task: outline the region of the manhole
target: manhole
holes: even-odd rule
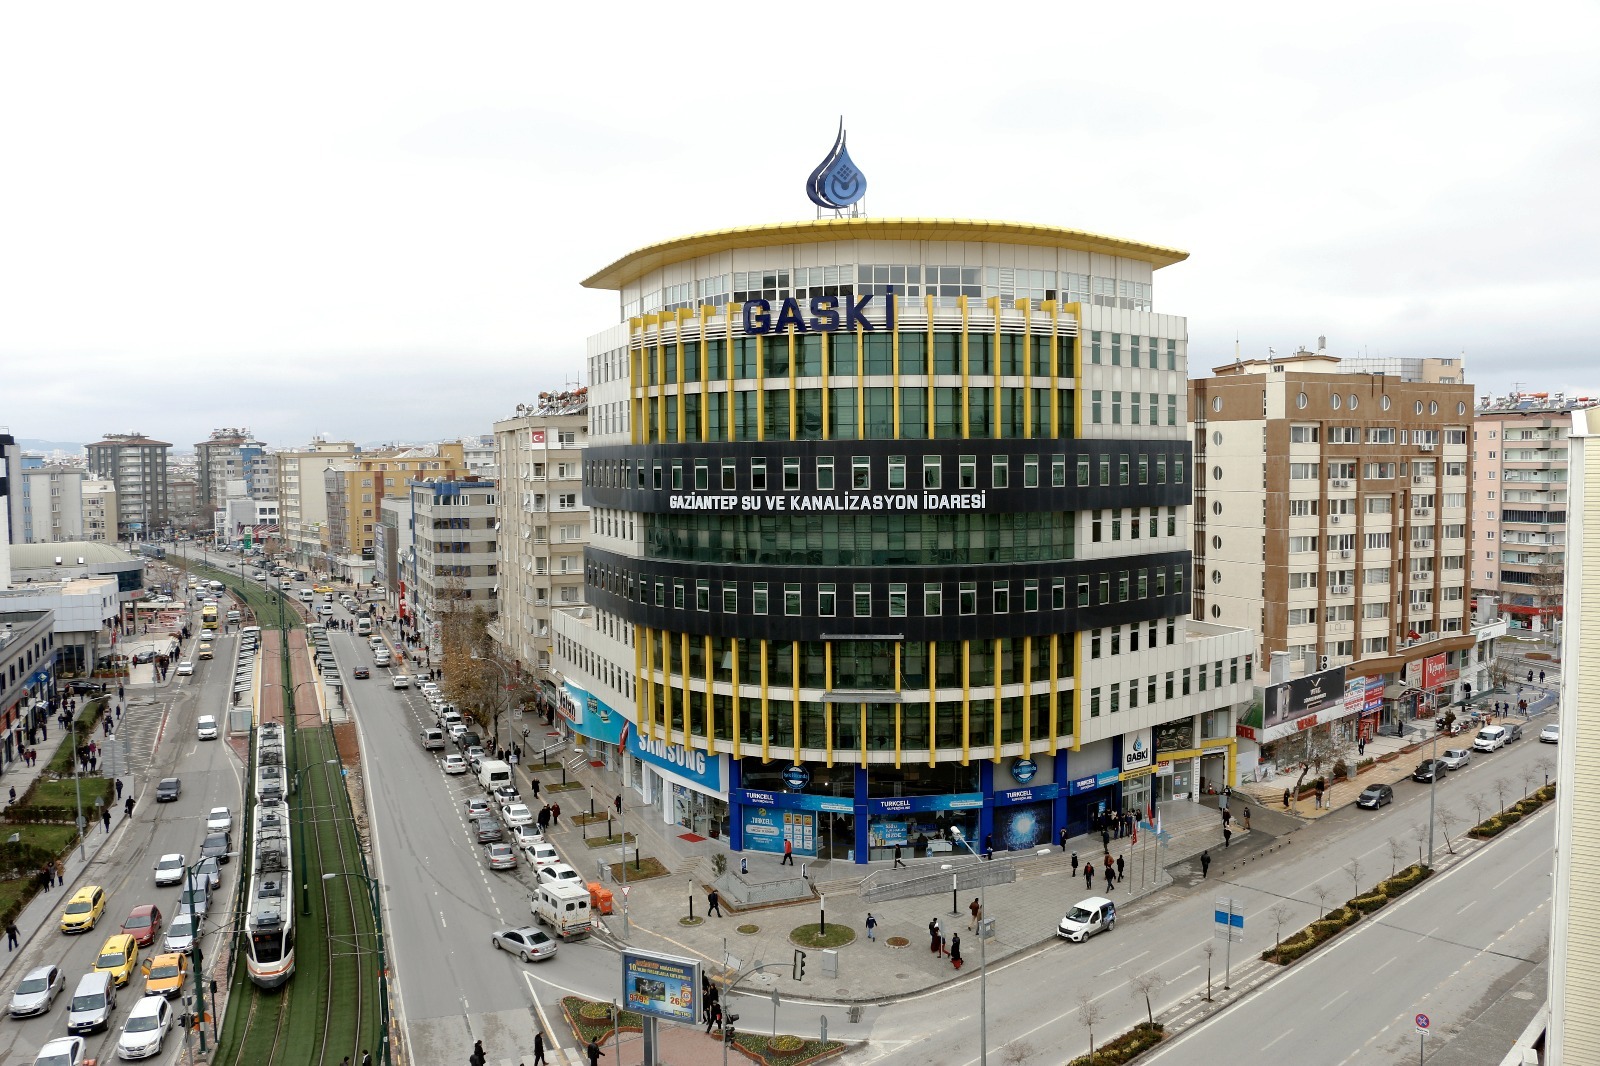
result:
[[[885,940],[886,945],[892,948],[902,948],[909,945],[909,941],[907,938],[898,936],[890,936]]]

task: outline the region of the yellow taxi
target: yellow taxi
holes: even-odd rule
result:
[[[175,952],[158,954],[142,963],[142,971],[145,977],[144,995],[160,995],[169,999],[181,992],[188,976],[188,955]]]
[[[198,645],[196,655],[196,659],[205,660],[213,659],[213,648],[212,644],[203,642]]]
[[[334,591],[331,585],[321,584],[313,586],[313,591],[318,594],[325,594]]]
[[[106,895],[100,886],[88,885],[79,889],[67,902],[60,919],[60,927],[63,933],[82,933],[93,929],[103,915],[106,905]]]
[[[103,945],[94,967],[94,972],[103,972],[110,975],[118,987],[127,984],[138,964],[139,952],[137,943],[131,934],[117,933],[109,937]]]

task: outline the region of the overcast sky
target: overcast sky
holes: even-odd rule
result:
[[[523,4],[9,4],[0,10],[0,191],[0,421],[19,437],[81,441],[135,429],[188,448],[218,426],[246,426],[273,445],[302,443],[315,433],[367,442],[479,433],[539,392],[581,379],[586,338],[617,321],[616,295],[581,289],[580,279],[638,245],[698,230],[814,217],[802,188],[844,113],[872,215],[996,218],[1065,226],[1185,248],[1192,258],[1155,275],[1155,309],[1188,317],[1193,372],[1271,347],[1283,354],[1324,334],[1334,355],[1464,356],[1480,391],[1568,389],[1600,396],[1597,115],[1600,110],[1599,17],[1595,4],[1544,3],[1523,11],[1488,3],[850,5],[840,18],[803,5]]]

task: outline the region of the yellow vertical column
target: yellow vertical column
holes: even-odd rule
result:
[[[762,758],[764,762],[770,761],[769,678],[769,662],[767,642],[764,638],[760,644],[761,731]]]
[[[692,309],[684,307],[676,310],[674,339],[676,363],[677,367],[676,398],[678,413],[677,423],[678,427],[677,441],[681,443],[688,439],[685,414],[686,402],[685,364],[683,346],[683,322],[693,315]]]
[[[797,763],[800,747],[801,729],[800,682],[800,641],[791,642],[791,651],[792,661],[791,665],[792,679],[791,707],[793,738],[792,747],[795,753]]]
[[[1023,758],[1031,758],[1031,729],[1032,711],[1031,664],[1032,636],[1024,637],[1023,658],[1023,713],[1022,717],[1023,727]]]
[[[1071,341],[1073,352],[1073,375],[1075,432],[1082,436],[1084,424],[1083,409],[1086,391],[1083,387],[1083,336],[1081,304],[1075,302],[1064,305],[1062,310],[1073,315],[1074,335]]]
[[[1024,437],[1033,438],[1032,376],[1031,300],[1017,300],[1017,308],[1023,312],[1024,322],[1023,360],[1024,378]]]
[[[932,439],[937,435],[935,419],[936,405],[935,398],[937,390],[933,386],[935,359],[934,351],[936,333],[934,319],[934,299],[932,295],[925,295],[926,335],[928,383],[926,394],[928,438]]]
[[[630,418],[629,435],[630,443],[641,444],[642,408],[643,401],[641,395],[642,383],[644,379],[643,365],[644,351],[641,341],[635,347],[641,328],[641,320],[637,318],[629,318],[629,398]]]
[[[797,353],[797,337],[792,329],[788,335],[789,350],[788,405],[789,439],[793,440],[798,439],[797,430],[797,402],[796,385],[797,369],[796,365]]]
[[[663,667],[662,674],[663,696],[663,732],[666,743],[673,744],[673,730],[672,715],[674,688],[672,669],[672,641],[670,633],[662,632],[662,649]]]
[[[893,383],[892,392],[893,439],[899,440],[902,433],[900,407],[900,383],[901,377],[900,334],[897,327],[891,334]],[[891,293],[888,298],[892,302],[897,298]]]
[[[961,316],[960,351],[960,367],[962,384],[961,435],[962,440],[970,439],[970,348],[968,326],[968,296],[962,295],[958,299]]]
[[[729,304],[727,308],[727,320],[725,324],[725,345],[724,349],[727,393],[725,413],[725,426],[726,440],[730,442],[736,440],[735,427],[734,400],[736,378],[733,323],[735,318],[735,305]]]
[[[692,701],[690,697],[693,683],[691,672],[689,649],[689,635],[683,632],[680,636],[680,662],[683,685],[679,695],[684,720],[683,729],[682,745],[687,750],[692,748]]]
[[[970,758],[970,641],[962,640],[962,664],[961,668],[962,680],[962,765],[969,765]]]
[[[730,731],[733,758],[737,759],[741,757],[741,715],[740,642],[738,638],[729,638],[732,658],[732,692],[730,712],[732,716]]]
[[[822,439],[827,440],[831,439],[830,382],[833,355],[832,348],[832,333],[823,333],[822,338],[821,367],[822,371],[820,393],[821,397]]]
[[[765,380],[764,375],[765,353],[764,348],[767,338],[763,335],[757,335],[756,340],[757,383],[756,396],[757,441],[765,441]]]
[[[829,767],[833,766],[833,712],[834,704],[825,698],[823,703],[825,720],[825,765]],[[824,693],[832,692],[832,641],[824,641],[825,655],[825,670]]]
[[[636,694],[648,690],[644,670],[643,649],[642,645],[646,628],[635,623],[632,628],[634,637],[633,641],[635,684],[632,691]],[[641,703],[636,699],[634,716],[636,729],[642,738],[645,734],[644,730],[645,720]]]
[[[866,439],[866,433],[864,411],[865,383],[865,368],[864,331],[858,325],[856,332],[857,368],[855,379],[856,404],[857,408],[856,439]]]
[[[714,692],[713,679],[716,673],[713,655],[712,638],[708,635],[703,638],[703,655],[706,677],[704,689],[706,750],[710,754],[716,754]]]
[[[1080,631],[1071,635],[1074,645],[1073,661],[1074,665],[1074,683],[1072,693],[1072,712],[1073,742],[1070,750],[1077,751],[1081,749],[1082,727],[1082,687],[1078,682],[1082,672],[1078,668],[1078,664],[1082,662],[1083,642],[1083,633]]]
[[[1000,423],[1001,375],[1001,319],[1000,298],[996,296],[988,299],[994,318],[994,327],[991,358],[991,437],[996,439],[1002,436],[1002,428]]]
[[[1002,658],[1001,653],[1002,639],[996,637],[993,641],[993,676],[995,683],[992,707],[993,723],[993,745],[992,761],[999,763],[1002,737],[1003,700],[1001,696]]]
[[[1050,383],[1049,387],[1050,429],[1050,437],[1060,438],[1058,357],[1059,353],[1059,306],[1056,300],[1044,302],[1041,308],[1051,315],[1051,326],[1049,360]]]
[[[936,729],[937,699],[937,641],[930,640],[928,644],[929,674],[928,733],[929,767],[937,765],[937,733]]]
[[[709,413],[711,392],[709,377],[709,356],[706,332],[706,318],[715,313],[715,306],[701,304],[699,308],[698,334],[699,338],[700,367],[699,380],[701,394],[700,413],[700,441],[709,441]]]
[[[644,706],[645,710],[644,722],[648,727],[648,734],[652,740],[660,740],[656,726],[654,692],[655,683],[654,672],[655,630],[646,626],[643,630],[645,641],[644,660],[645,666],[644,683],[643,687],[645,699]]]
[[[1058,708],[1059,686],[1058,655],[1060,634],[1052,634],[1050,638],[1049,695],[1049,751],[1055,751],[1058,745],[1059,725]]]
[[[901,767],[902,751],[902,718],[904,711],[904,704],[897,700],[895,708],[894,764],[897,769]],[[901,676],[902,662],[902,645],[897,642],[895,646],[895,690],[898,696],[902,691],[902,680]]]

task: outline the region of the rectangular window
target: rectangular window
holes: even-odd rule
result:
[[[1090,476],[1091,470],[1090,457],[1086,455],[1078,455],[1076,465],[1078,487],[1087,487],[1091,485]]]
[[[1087,607],[1091,605],[1090,579],[1086,574],[1078,578],[1077,589],[1077,605],[1080,607]]]
[[[1102,424],[1103,390],[1092,390],[1091,395],[1091,424]]]
[[[852,461],[852,489],[856,491],[865,491],[871,488],[870,457],[866,456],[853,456]]]
[[[701,459],[695,460],[694,477],[695,490],[700,492],[709,491],[709,461]]]
[[[1053,454],[1051,458],[1051,485],[1055,488],[1066,488],[1066,458],[1064,454]]]
[[[960,455],[958,459],[958,488],[965,490],[976,489],[976,457],[972,455]]]
[[[757,458],[750,461],[750,479],[752,492],[767,492],[767,466],[765,458]]]
[[[1066,606],[1066,578],[1054,578],[1052,582],[1051,598],[1051,610],[1064,610]]]
[[[1092,718],[1100,716],[1101,712],[1102,688],[1096,687],[1090,691],[1090,715]]]
[[[907,616],[907,583],[889,583],[889,616],[893,618],[902,618]]]
[[[1003,489],[1008,487],[1009,477],[1009,456],[994,455],[991,461],[991,475],[992,489]]]
[[[1102,656],[1103,639],[1101,630],[1096,630],[1091,633],[1090,642],[1090,659],[1098,659]]]
[[[818,492],[831,492],[835,489],[834,470],[834,458],[830,456],[816,458],[816,480]]]
[[[798,491],[800,487],[800,470],[801,458],[797,457],[782,457],[782,467],[783,487],[784,491]]]
[[[722,459],[721,470],[721,485],[722,491],[729,492],[736,490],[736,459]]]
[[[1118,460],[1118,481],[1119,485],[1126,486],[1130,484],[1131,475],[1130,468],[1130,457],[1126,454],[1120,454]]]
[[[1138,485],[1149,485],[1150,468],[1149,456],[1142,453],[1138,457]]]
[[[1116,425],[1122,424],[1122,415],[1123,393],[1120,391],[1112,391],[1111,424]]]
[[[872,592],[870,583],[855,583],[854,588],[854,613],[856,617],[872,617]]]
[[[1035,455],[1024,455],[1023,462],[1024,488],[1037,488],[1039,484],[1039,457]]]
[[[1026,612],[1037,612],[1039,608],[1039,587],[1037,579],[1029,579],[1024,581],[1023,587],[1024,604],[1022,609]]]
[[[705,579],[698,579],[696,583],[696,611],[709,612],[711,600],[710,581]]]
[[[784,607],[786,616],[797,617],[802,613],[802,600],[801,583],[793,583],[785,583],[784,590]]]
[[[817,593],[817,605],[818,615],[822,617],[833,617],[836,613],[836,583],[819,583]]]
[[[738,614],[738,598],[737,583],[728,582],[723,585],[722,596],[723,600],[722,611],[728,614]]]
[[[891,455],[888,460],[888,488],[893,491],[903,491],[906,487],[906,457],[902,455],[895,456]]]
[[[992,589],[992,613],[997,615],[1009,613],[1009,582],[994,582]]]
[[[964,616],[977,614],[977,599],[976,582],[960,582],[959,587],[959,613]]]
[[[685,586],[683,580],[677,580],[674,582],[673,595],[673,606],[674,610],[682,611],[685,607]]]
[[[924,588],[924,617],[939,617],[942,613],[942,583],[925,583]]]

